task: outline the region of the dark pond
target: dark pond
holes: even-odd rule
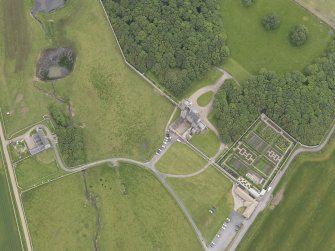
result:
[[[37,12],[43,11],[44,12],[50,12],[63,7],[66,1],[67,0],[35,0],[35,4],[31,12],[34,16]]]
[[[55,80],[66,76],[71,73],[73,69],[75,61],[75,55],[74,51],[70,48],[50,48],[52,49],[47,49],[42,52],[38,61],[36,74],[39,79],[44,80]]]

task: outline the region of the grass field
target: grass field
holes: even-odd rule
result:
[[[257,74],[261,68],[283,72],[295,70],[301,70],[316,58],[321,55],[331,38],[329,35],[330,28],[324,24],[320,24],[317,18],[290,0],[273,1],[269,0],[261,0],[255,1],[255,4],[249,8],[245,8],[240,1],[232,0],[221,0],[220,7],[225,29],[228,36],[227,42],[231,52],[231,59],[223,67],[233,74],[239,80],[245,79],[249,72],[252,74]],[[309,38],[307,43],[300,47],[293,47],[288,40],[288,34],[292,26],[297,24],[303,24],[309,29]],[[261,21],[263,16],[275,11],[282,19],[280,27],[277,30],[269,32],[262,27]]]
[[[213,157],[218,151],[220,147],[220,141],[214,132],[209,129],[207,131],[202,134],[195,135],[191,138],[190,143],[191,143],[202,151],[209,157]]]
[[[13,115],[5,117],[6,129],[10,133],[41,119],[43,114],[47,113],[47,105],[54,100],[33,87],[32,83],[34,78],[35,64],[39,53],[42,49],[53,46],[73,47],[77,54],[75,69],[69,76],[55,83],[57,95],[69,97],[72,107],[75,121],[84,128],[84,137],[88,161],[110,157],[121,156],[144,160],[149,159],[159,145],[162,138],[165,125],[173,109],[172,105],[164,98],[158,95],[154,89],[126,66],[123,60],[110,27],[98,0],[69,1],[65,7],[46,16],[39,15],[42,21],[52,20],[53,37],[50,37],[48,31],[45,35],[38,22],[28,14],[34,1],[1,1],[6,10],[17,9],[21,11],[11,15],[6,15],[1,34],[17,32],[17,36],[10,39],[14,40],[18,36],[22,36],[24,51],[27,55],[23,65],[20,69],[14,72],[15,60],[12,55],[6,55],[7,51],[14,50],[5,43],[1,43],[1,53],[6,56],[2,65],[6,64],[4,78],[0,78],[1,84],[0,104],[5,112],[10,110]],[[38,87],[47,90],[51,90],[47,83],[37,83]]]
[[[18,229],[15,219],[14,210],[12,205],[12,201],[10,196],[8,183],[7,183],[5,171],[2,160],[2,150],[0,147],[0,202],[1,200],[0,207],[0,250],[22,250]]]
[[[3,112],[11,111],[11,116],[5,116],[5,123],[8,135],[22,128],[42,119],[42,115],[47,112],[47,104],[50,99],[34,89],[33,85],[35,70],[35,63],[41,48],[48,47],[48,42],[41,30],[38,24],[30,15],[32,1],[10,0],[12,1],[0,0],[2,17],[0,21],[0,88],[0,105]]]
[[[71,41],[71,45],[77,50],[78,56],[74,71],[70,76],[59,81],[56,86],[57,91],[61,94],[69,96],[74,109],[75,119],[83,125],[85,141],[87,145],[88,160],[99,159],[114,156],[126,156],[142,160],[149,159],[159,144],[163,136],[165,126],[173,109],[172,105],[163,97],[159,96],[146,82],[128,68],[124,62],[106,18],[98,0],[92,1],[71,1],[68,6],[50,16],[54,19],[62,17],[62,26],[57,28],[65,32],[67,40]]]
[[[214,94],[212,91],[208,91],[210,92],[205,93],[198,98],[197,101],[198,105],[202,107],[204,107],[208,105],[212,99]]]
[[[186,145],[181,143],[176,142],[172,145],[156,164],[156,167],[160,172],[172,174],[188,174],[193,173],[199,170],[205,166],[207,162],[199,155]]]
[[[232,183],[227,179],[213,167],[210,166],[207,170],[200,174],[189,178],[168,178],[167,180],[170,186],[172,187],[188,209],[207,242],[211,241],[227,217],[233,209],[233,200],[231,192],[232,187]],[[209,214],[209,209],[215,207],[216,210],[214,214]]]
[[[283,193],[283,198],[280,203],[273,209],[268,209],[260,215],[253,226],[244,239],[238,250],[303,250],[307,251],[312,250],[335,250],[335,221],[334,216],[335,196],[333,192],[335,188],[335,175],[334,171],[335,155],[335,142],[333,138],[332,144],[327,147],[325,152],[321,154],[307,154],[300,156],[290,168],[281,183],[276,192]]]
[[[295,0],[295,1],[314,13],[319,16],[333,27],[335,27],[335,2],[332,0]]]
[[[48,150],[43,152],[37,155],[31,157],[19,163],[15,169],[16,174],[19,186],[24,190],[33,186],[36,184],[39,184],[43,182],[47,182],[48,178],[49,179],[55,178],[65,173],[57,166],[57,165],[52,148]]]
[[[97,245],[100,250],[202,250],[191,227],[177,205],[167,192],[151,173],[143,169],[125,164],[121,164],[118,168],[112,168],[107,165],[89,170],[86,174],[87,191],[96,203],[99,212],[100,224],[96,226],[97,212],[92,204],[92,200],[85,197],[84,174],[77,174],[69,176],[58,181],[25,193],[23,198],[35,250],[93,250],[93,241],[98,230],[98,238]]]

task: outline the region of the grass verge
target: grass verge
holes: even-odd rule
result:
[[[207,170],[197,175],[190,178],[168,178],[167,181],[183,202],[190,212],[194,220],[208,243],[212,240],[219,229],[222,225],[226,218],[230,214],[233,209],[233,200],[231,192],[232,187],[232,183],[221,174],[214,167],[210,166]],[[214,208],[216,209],[214,214],[209,213],[209,208]]]

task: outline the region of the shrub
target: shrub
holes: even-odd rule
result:
[[[291,30],[289,34],[289,39],[291,43],[295,46],[300,46],[304,44],[307,41],[308,37],[308,29],[303,25],[295,25]]]
[[[262,20],[263,27],[268,31],[277,29],[280,25],[281,20],[280,18],[277,14],[273,13],[270,14],[265,16],[264,16]]]
[[[252,6],[255,2],[255,0],[241,0],[243,5],[246,7],[248,7]]]

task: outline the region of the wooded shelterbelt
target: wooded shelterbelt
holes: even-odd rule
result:
[[[72,120],[68,114],[67,116],[65,109],[59,105],[54,104],[48,107],[52,118],[56,125],[56,133],[57,135],[61,153],[64,160],[67,165],[72,166],[82,164],[86,162],[86,157],[84,140],[82,128],[75,126]]]
[[[218,127],[223,139],[227,143],[238,139],[242,134],[261,113],[264,113],[299,140],[306,144],[318,144],[329,128],[335,117],[335,43],[333,40],[329,45],[324,54],[312,64],[306,67],[303,72],[296,71],[283,74],[279,74],[272,71],[262,70],[259,75],[252,77],[239,85],[232,80],[226,82],[216,96],[214,104],[214,110],[218,123]]]
[[[223,29],[222,21],[217,12],[217,8],[218,4],[216,0],[207,1],[199,0],[154,0],[150,1],[140,0],[102,0],[127,60],[137,68],[140,72],[149,72],[155,75],[160,84],[176,96],[181,95],[186,88],[194,81],[201,78],[209,69],[211,66],[222,64],[229,54],[229,50],[225,43],[226,35]]]

